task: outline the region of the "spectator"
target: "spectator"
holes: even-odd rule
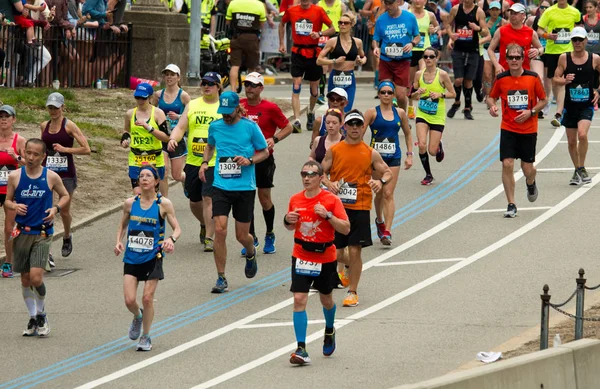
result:
[[[33,86],[36,82],[39,75],[53,58],[47,48],[40,44],[32,46],[28,43],[30,47],[26,54],[27,64],[27,86]],[[55,13],[55,8],[50,9],[45,5],[40,5],[42,0],[28,0],[35,4],[28,3],[25,7],[30,11],[29,15],[34,24],[38,29],[34,35],[37,39],[36,42],[40,42],[43,41],[43,35],[40,29],[42,26],[46,31],[50,26],[48,22],[49,21],[53,20]]]
[[[96,21],[102,26],[105,24],[112,24],[113,14],[113,10],[107,9],[107,5],[105,0],[86,0],[82,8],[82,14],[85,19],[89,20]]]

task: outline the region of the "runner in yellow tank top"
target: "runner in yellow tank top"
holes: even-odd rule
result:
[[[335,30],[339,34],[339,27],[338,23],[342,15],[348,11],[348,7],[339,0],[319,0],[317,5],[324,9],[327,15],[332,22],[332,26]],[[332,66],[323,66],[323,73],[319,85],[319,96],[317,102],[320,105],[325,104],[325,98],[324,93],[327,82],[327,74],[331,72]],[[323,48],[328,40],[329,36],[321,36],[318,43],[319,47]],[[323,24],[322,31],[326,31],[330,28]]]
[[[138,196],[141,192],[138,180],[140,168],[145,164],[153,165],[157,170],[162,181],[165,177],[164,159],[162,151],[162,142],[169,141],[168,126],[165,113],[160,109],[150,105],[149,99],[154,93],[152,86],[146,83],[139,84],[134,93],[137,105],[136,108],[128,110],[125,116],[125,120],[124,133],[121,139],[121,147],[126,148],[131,147],[128,158],[129,170],[129,174],[134,194]]]
[[[444,152],[441,139],[445,124],[445,98],[454,98],[456,94],[453,85],[447,72],[437,67],[438,50],[430,47],[424,50],[423,58],[425,62],[425,69],[418,71],[415,76],[413,86],[414,92],[410,97],[418,102],[416,121],[416,127],[420,160],[426,172],[425,178],[421,181],[421,185],[430,185],[433,181],[429,161],[429,154],[436,157],[436,162],[441,162],[444,158]],[[429,134],[429,143],[427,138]]]

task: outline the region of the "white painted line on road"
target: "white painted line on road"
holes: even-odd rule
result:
[[[496,213],[505,212],[507,208],[502,208],[500,209],[479,209],[472,212],[473,213]],[[547,210],[553,208],[549,206],[541,206],[539,207],[518,208],[518,211],[528,211]]]
[[[600,143],[600,141],[594,140],[588,140],[588,143]],[[564,144],[568,143],[568,141],[561,141],[558,143]]]
[[[75,389],[91,389],[115,380],[154,364],[183,352],[234,330],[238,328],[293,304],[293,297],[255,313],[212,332],[204,335],[144,360],[80,386]],[[399,246],[375,258],[363,265],[363,271],[380,263],[414,246],[444,230],[448,227],[464,218],[503,192],[503,186],[499,185],[481,198],[464,209],[436,226]],[[281,355],[282,351],[286,352],[290,349],[290,344],[270,354],[217,377],[196,387],[205,388],[213,386],[237,376]],[[564,133],[564,129],[559,127],[548,142],[536,157],[536,164],[542,161],[553,150]],[[427,286],[436,281],[429,282],[433,277],[420,283],[393,297],[394,298],[408,291],[412,294],[418,290],[412,290],[420,285]],[[322,331],[307,337],[307,342],[314,340],[322,335]],[[522,178],[523,174],[520,170],[514,176],[516,181]],[[463,261],[449,268],[451,269],[467,261]],[[361,312],[371,312],[369,307]],[[291,347],[295,347],[296,343],[292,343]],[[379,307],[381,303],[372,306]],[[438,281],[446,276],[442,276]],[[336,327],[340,328],[344,325]]]
[[[246,329],[267,328],[280,327],[289,326],[293,326],[293,321],[288,322],[279,322],[269,323],[253,324],[249,324],[238,327],[238,329]],[[336,319],[335,324],[339,329],[339,323],[348,324],[352,320],[340,319]],[[319,324],[324,324],[326,320],[308,320],[308,325]]]
[[[564,171],[572,171],[575,169],[572,167],[568,167],[570,168],[540,168],[536,169],[538,173],[539,172],[545,172]],[[600,167],[586,167],[586,170],[599,170],[600,168]]]
[[[374,265],[375,266],[379,267],[388,266],[409,265],[422,264],[437,263],[458,262],[463,260],[466,258],[450,258],[446,259],[441,259],[423,260],[411,261],[389,262],[385,262]]]

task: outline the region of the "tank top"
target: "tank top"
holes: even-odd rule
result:
[[[564,74],[575,74],[574,80],[570,83],[566,85],[565,96],[565,108],[568,109],[572,107],[583,108],[589,107],[593,98],[593,82],[595,75],[595,71],[593,67],[593,54],[587,52],[588,58],[584,64],[580,65],[573,63],[572,57],[572,53],[567,53],[567,65]]]
[[[25,167],[22,167],[19,182],[15,191],[15,202],[19,204],[23,204],[27,205],[27,211],[26,215],[16,215],[15,221],[22,226],[32,227],[32,230],[22,229],[21,233],[27,235],[39,235],[43,225],[47,235],[53,235],[53,224],[45,224],[43,220],[47,215],[45,211],[53,206],[53,195],[48,185],[47,176],[47,168],[43,166],[41,175],[37,178],[33,179],[28,176]]]
[[[413,51],[424,51],[424,49],[431,46],[429,30],[430,24],[431,23],[430,18],[429,12],[426,10],[424,10],[425,15],[421,18],[417,18],[417,23],[419,31],[420,36],[420,40],[418,44],[414,47]]]
[[[13,158],[6,152],[0,151],[0,194],[7,194],[7,186],[8,176],[11,171],[18,169],[18,161]],[[14,133],[12,143],[10,147],[12,148],[14,152],[18,155],[17,144],[18,134]]]
[[[349,144],[344,141],[331,147],[332,157],[332,166],[330,170],[330,181],[339,181],[343,179],[343,184],[340,186],[338,194],[345,208],[355,210],[370,210],[372,206],[372,192],[368,182],[371,178],[372,172],[372,148],[362,141],[357,144]]]
[[[217,113],[219,106],[218,100],[211,104],[207,103],[206,103],[202,97],[193,100],[189,103],[188,110],[188,141],[187,143],[188,151],[186,163],[195,166],[200,166],[203,161],[204,151],[208,141],[208,130],[211,123],[216,120],[222,118],[222,115]],[[214,167],[217,156],[216,149],[212,159],[208,162],[210,167]]]
[[[184,111],[185,107],[181,99],[181,95],[183,90],[180,88],[176,97],[173,102],[167,103],[164,99],[165,88],[162,90],[160,96],[158,103],[158,107],[165,112],[165,114],[171,111],[177,114],[181,115]],[[167,114],[167,120],[170,125],[170,129],[174,129],[178,122],[178,120],[171,120]]]
[[[369,19],[372,23],[373,27],[370,28],[369,33],[370,35],[374,35],[374,28],[376,19],[380,15],[376,15],[379,13],[381,5],[381,0],[373,0],[371,9],[372,13],[369,17]]]
[[[140,196],[136,196],[131,209],[128,227],[126,248],[123,260],[123,262],[130,264],[141,264],[149,261],[155,258],[160,251],[160,245],[164,242],[165,226],[164,220],[160,215],[161,194],[157,194],[156,198],[148,209],[142,209]]]
[[[315,158],[317,162],[321,163],[325,156],[327,150],[325,145],[327,136],[321,136],[318,143],[316,148],[315,149]],[[340,142],[344,140],[345,138],[346,137],[342,136]]]
[[[156,167],[164,167],[164,159],[162,151],[162,142],[144,128],[145,127],[135,125],[137,110],[137,106],[133,112],[130,123],[130,133],[131,137],[130,146],[130,150],[128,160],[129,166],[135,166],[140,167],[144,164],[150,164]],[[154,117],[155,107],[152,105],[151,110],[150,118],[147,122],[155,131],[159,130]]]
[[[588,33],[587,35],[588,41],[586,45],[586,51],[596,54],[600,54],[600,19],[593,25],[589,24],[587,14],[583,16],[584,27]],[[600,18],[600,14],[598,14],[597,17]]]
[[[489,29],[490,35],[493,37],[502,19],[501,17],[498,17],[496,21],[494,23]],[[489,46],[490,42],[486,42],[483,46],[486,50]],[[486,23],[488,23],[490,19],[490,17],[487,17],[486,19]],[[499,52],[499,49],[497,45],[495,52]]]
[[[321,118],[321,124],[319,128],[319,136],[323,137],[327,135],[326,125],[325,120],[325,116],[324,114]],[[343,124],[341,128],[342,134],[346,134],[346,132],[344,127]]]
[[[72,148],[74,144],[74,138],[69,135],[66,129],[68,119],[63,118],[59,131],[54,134],[50,133],[50,121],[48,121],[42,135],[42,140],[45,144],[47,149],[47,156],[43,163],[44,166],[57,173],[62,178],[72,178],[76,176],[76,171],[74,163],[73,155],[69,153],[62,154],[53,150],[53,144],[57,143],[63,146],[63,147]]]
[[[506,49],[509,44],[515,43],[524,48],[524,54],[523,68],[526,70],[530,70],[530,60],[527,54],[532,47],[533,29],[524,25],[519,29],[514,29],[510,23],[500,27],[501,37],[498,45],[500,53],[499,64],[508,70],[508,64],[506,60]]]
[[[336,32],[339,32],[339,28],[338,21],[340,20],[342,13],[342,5],[341,0],[335,0],[332,6],[328,6],[324,0],[320,0],[317,5],[324,9],[327,15],[330,19]],[[330,28],[323,24],[322,31],[328,30]]]
[[[390,121],[386,120],[382,115],[380,106],[376,106],[376,118],[370,126],[371,132],[371,139],[370,146],[378,152],[379,152],[384,160],[388,160],[397,159],[401,157],[399,142],[399,131],[401,127],[401,119],[396,109],[393,108],[394,119]]]
[[[334,48],[330,53],[329,57],[333,59],[341,56],[345,56],[347,61],[355,61],[358,56],[358,50],[355,39],[352,36],[352,42],[350,50],[348,52],[344,52],[339,35],[337,38],[336,44]]]
[[[455,19],[455,33],[458,34],[458,38],[454,44],[454,50],[464,52],[477,52],[479,49],[479,35],[470,28],[468,23],[471,22],[478,24],[477,15],[478,6],[476,4],[474,7],[468,14],[464,12],[463,4],[460,4]]]
[[[420,99],[417,108],[417,118],[421,118],[431,124],[445,125],[445,98],[432,100],[429,96],[429,92],[442,93],[446,90],[445,89],[440,80],[440,70],[437,68],[434,80],[429,84],[424,81],[424,70],[419,79],[419,87],[426,89],[427,91]]]

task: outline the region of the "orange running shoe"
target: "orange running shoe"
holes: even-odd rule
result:
[[[408,106],[408,119],[415,119],[415,111],[414,106]]]
[[[346,307],[354,307],[358,305],[359,303],[357,294],[352,292],[348,292],[344,300],[343,301],[343,306]]]
[[[343,287],[345,288],[349,286],[350,281],[347,274],[347,270],[346,267],[343,271],[338,273],[339,278]]]

